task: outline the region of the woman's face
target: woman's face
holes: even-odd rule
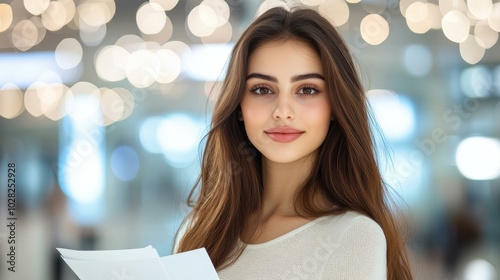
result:
[[[304,42],[293,40],[277,41],[264,43],[255,50],[249,58],[245,92],[241,102],[242,115],[246,132],[251,142],[262,154],[268,160],[279,163],[293,162],[314,154],[325,138],[328,131],[331,115],[331,108],[321,63],[318,54]]]

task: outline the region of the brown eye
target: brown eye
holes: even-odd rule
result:
[[[299,94],[308,95],[313,95],[319,93],[319,91],[314,88],[310,87],[305,87],[299,90]]]
[[[252,92],[256,93],[254,94],[262,95],[266,95],[272,93],[270,89],[266,87],[258,87],[252,90]]]

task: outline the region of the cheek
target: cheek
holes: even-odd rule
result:
[[[324,119],[326,123],[330,123],[332,115],[332,110],[330,102],[328,98],[324,98],[324,99],[321,106],[320,105],[320,110],[317,110],[321,112],[322,119]]]
[[[311,123],[316,124],[320,126],[328,125],[330,121],[332,112],[330,107],[328,103],[326,102],[319,102],[315,104],[310,104],[313,106],[308,106],[306,109],[305,116],[307,117],[306,120]]]
[[[246,124],[254,123],[259,122],[264,119],[266,118],[267,114],[266,115],[267,106],[261,102],[258,102],[254,100],[249,100],[243,99],[240,104],[242,112],[243,118]]]

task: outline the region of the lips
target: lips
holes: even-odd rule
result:
[[[274,141],[284,143],[292,142],[293,141],[300,137],[300,136],[305,132],[291,127],[276,127],[265,131],[266,135],[272,139]]]

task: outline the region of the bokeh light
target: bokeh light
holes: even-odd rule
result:
[[[173,9],[178,4],[178,0],[151,0],[148,2],[153,3],[155,3],[160,5],[165,11],[169,11]]]
[[[79,19],[78,23],[79,25],[83,24],[92,27],[97,27],[101,25],[105,24],[111,20],[115,14],[116,8],[114,0],[97,0],[89,1],[87,0],[80,3],[77,8],[78,18]]]
[[[497,279],[497,271],[495,267],[491,263],[486,260],[482,259],[475,259],[466,264],[464,271],[464,280],[492,280]]]
[[[157,76],[156,81],[160,83],[168,83],[172,82],[179,76],[181,69],[181,61],[175,52],[167,49],[160,49],[155,52],[155,54],[159,64],[159,71]]]
[[[85,81],[81,81],[73,85],[70,89],[74,96],[75,100],[75,104],[71,110],[69,110],[68,115],[76,121],[91,120],[98,124],[102,123],[101,122],[100,105],[100,93],[98,88],[94,84]]]
[[[62,28],[66,23],[67,18],[66,11],[64,6],[62,2],[56,1],[51,1],[48,6],[46,10],[42,13],[42,23],[44,27],[48,30],[52,31],[56,31]]]
[[[67,115],[68,111],[72,109],[74,105],[74,98],[70,88],[63,84],[58,83],[54,83],[42,88],[44,92],[38,92],[43,94],[43,98],[41,98],[41,107],[44,115],[48,118],[54,121],[60,120]]]
[[[325,2],[325,0],[300,0],[301,3],[308,6],[317,6]]]
[[[142,34],[143,39],[147,41],[153,41],[159,44],[163,44],[167,42],[172,37],[173,31],[173,25],[169,17],[167,15],[165,23],[162,29],[158,32],[154,34]]]
[[[398,205],[406,207],[413,204],[417,207],[422,204],[418,199],[427,191],[425,182],[426,178],[431,175],[425,163],[426,159],[423,154],[415,153],[415,151],[403,146],[395,147],[389,152],[382,149],[377,152],[377,161],[383,180],[397,195],[404,199],[395,201]],[[418,160],[420,164],[415,164],[414,160]]]
[[[208,44],[229,43],[232,37],[233,33],[232,26],[230,22],[229,21],[222,25],[222,26],[215,29],[213,33],[208,36],[204,37],[201,37],[201,41],[205,44]]]
[[[48,86],[46,83],[38,82],[36,82],[26,89],[24,96],[24,101],[26,109],[32,116],[37,117],[41,116],[43,113],[42,105],[41,104],[42,102],[39,93],[39,91]]]
[[[467,6],[470,13],[475,17],[479,19],[486,19],[490,14],[492,10],[492,0],[468,0],[467,2]]]
[[[382,43],[388,37],[389,33],[389,26],[387,21],[381,16],[377,14],[370,14],[363,18],[361,22],[360,29],[362,38],[370,45],[378,45]]]
[[[417,1],[414,0],[400,0],[399,2],[399,6],[400,12],[403,17],[406,17],[406,12],[409,6]],[[418,1],[419,2],[426,2],[424,1]]]
[[[463,0],[439,0],[439,8],[441,12],[442,15],[446,15],[449,12],[455,10],[459,12],[464,13],[467,11],[467,7],[465,1]]]
[[[385,10],[387,8],[388,0],[371,0],[369,1],[360,1],[361,7],[367,12],[371,14],[382,14]]]
[[[181,41],[169,41],[162,46],[163,48],[171,50],[176,53],[179,58],[181,58],[181,72],[185,71],[186,69],[190,68],[192,59],[192,52],[190,46],[185,43]]]
[[[157,80],[159,73],[160,63],[157,59],[155,53],[149,50],[138,50],[131,53],[127,61],[125,70],[126,76],[129,82],[134,86],[138,88],[145,88],[153,84]]]
[[[498,40],[498,32],[497,32],[491,28],[485,20],[477,22],[474,28],[474,35],[480,40],[484,43],[484,48],[488,49],[495,45]]]
[[[431,13],[429,7],[426,3],[419,2],[415,2],[408,7],[406,11],[406,20],[407,24],[411,31],[418,34],[422,34],[426,32],[431,29],[433,22],[431,17]]]
[[[138,154],[131,146],[123,145],[116,148],[111,154],[110,163],[112,172],[119,180],[124,181],[129,181],[135,178],[138,172],[140,163]]]
[[[498,32],[500,32],[500,3],[496,3],[492,5],[492,10],[488,18],[488,23],[490,27],[494,30]]]
[[[50,0],[23,0],[24,6],[28,12],[29,12],[34,15],[39,15],[43,13],[46,10],[50,3]]]
[[[444,33],[447,38],[453,42],[460,43],[466,40],[469,33],[470,25],[470,20],[461,12],[457,10],[453,10],[444,15],[442,22],[442,28]]]
[[[116,88],[112,89],[106,88],[100,88],[100,101],[101,111],[103,116],[103,120],[102,125],[109,125],[115,122],[120,121],[130,116],[133,110],[134,106],[134,98],[132,94],[127,90],[123,88]]]
[[[134,52],[134,51],[142,49],[146,49],[146,44],[143,38],[134,34],[128,34],[121,37],[117,40],[115,44],[123,48],[129,52],[130,53]]]
[[[65,38],[58,44],[55,50],[55,54],[56,64],[63,69],[70,69],[75,67],[81,62],[83,55],[83,48],[77,40],[73,38]]]
[[[6,30],[11,26],[13,18],[13,14],[12,9],[10,5],[5,3],[0,3],[0,32],[2,32]]]
[[[493,83],[493,79],[490,71],[486,67],[477,65],[479,66],[473,66],[462,70],[460,77],[460,84],[462,91],[467,97],[472,98],[484,98],[489,96],[491,87]]]
[[[464,139],[459,145],[456,151],[455,158],[458,169],[462,174],[464,176],[472,180],[491,180],[499,177],[500,173],[500,143],[497,139],[485,137],[476,136]]]
[[[380,127],[387,138],[392,141],[400,141],[409,139],[414,133],[416,129],[416,114],[413,103],[407,98],[392,91],[379,89],[380,90],[369,90],[367,94],[371,109],[372,109],[377,123]]]
[[[37,16],[34,16],[30,18],[30,21],[36,26],[38,34],[37,35],[37,39],[35,45],[37,45],[41,43],[45,37],[47,32],[47,30],[45,26],[43,24],[41,18]]]
[[[437,30],[437,29],[441,29],[442,25],[442,16],[440,11],[438,5],[437,5],[433,3],[427,3],[428,13],[427,19],[431,22],[431,28]]]
[[[184,113],[171,113],[163,118],[158,127],[156,138],[161,148],[167,163],[173,167],[182,168],[194,163],[198,155],[198,146],[202,137],[203,128],[200,121],[191,116]]]
[[[344,0],[328,0],[320,4],[318,8],[319,13],[326,18],[335,26],[341,26],[345,24],[349,19],[350,11],[348,6]]]
[[[471,64],[475,64],[479,62],[483,57],[485,53],[484,43],[479,39],[475,36],[471,35],[469,35],[466,40],[461,43],[460,44],[460,53],[462,57],[467,63]]]
[[[228,22],[230,15],[230,9],[228,4],[223,0],[203,0],[200,4],[200,6],[205,6],[211,9],[215,14],[217,18],[215,25],[216,28],[222,26]],[[212,25],[212,21],[211,19],[207,19],[204,23],[210,26]]]
[[[124,107],[119,109],[122,111],[122,115],[120,119],[121,120],[123,120],[129,117],[132,113],[134,109],[136,101],[134,95],[128,90],[124,88],[119,87],[111,89],[117,94],[118,94],[121,99],[124,103],[123,104]]]
[[[90,47],[99,45],[104,39],[107,33],[107,27],[105,24],[97,27],[91,27],[83,29],[80,30],[80,37],[82,41],[86,46],[90,46]]]
[[[62,191],[70,198],[72,202],[79,204],[90,204],[95,203],[101,200],[103,196],[105,185],[105,163],[104,165],[105,136],[103,128],[96,124],[94,118],[98,117],[97,111],[92,118],[83,118],[78,120],[71,118],[64,118],[62,124],[66,133],[61,138],[58,169],[58,177]],[[75,98],[76,107],[88,109],[89,105],[94,106],[89,103],[89,99],[86,96],[80,95]],[[86,214],[89,215],[92,211]]]
[[[10,119],[14,118],[20,115],[24,110],[23,95],[21,91],[16,85],[11,83],[7,83],[0,88],[0,116],[5,118]]]
[[[163,118],[154,116],[155,117],[150,117],[146,119],[141,123],[139,131],[139,136],[141,144],[145,150],[151,153],[161,153],[162,151],[157,134],[158,129],[160,124],[163,120]]]
[[[124,100],[114,91],[108,88],[100,88],[100,105],[103,118],[103,125],[108,125],[118,121],[122,118],[125,106]]]
[[[209,45],[195,45],[191,47],[191,63],[198,67],[190,67],[186,69],[186,75],[190,78],[197,81],[211,81],[220,80],[224,78],[226,67],[226,62],[230,55],[232,48],[232,44],[213,44]]]
[[[76,8],[75,4],[73,0],[58,0],[58,2],[62,4],[65,11],[66,18],[64,24],[66,25],[73,21],[74,18],[76,13]]]
[[[22,20],[16,24],[12,31],[12,43],[18,50],[22,51],[26,51],[33,47],[37,43],[38,37],[38,29],[32,21],[24,19],[26,20]]]
[[[125,70],[127,61],[129,56],[129,52],[122,47],[117,45],[110,45],[112,46],[107,46],[101,49],[97,54],[95,63],[96,71],[100,78],[109,81],[119,81],[125,79],[126,75]]]
[[[138,10],[136,14],[136,21],[139,29],[142,33],[147,34],[155,34],[160,32],[164,28],[167,18],[165,11],[160,4],[154,3],[144,3]]]
[[[187,25],[190,32],[194,35],[198,37],[203,37],[208,36],[213,33],[217,26],[218,21],[218,17],[215,12],[211,7],[204,5],[200,5],[192,9],[187,18]]]

